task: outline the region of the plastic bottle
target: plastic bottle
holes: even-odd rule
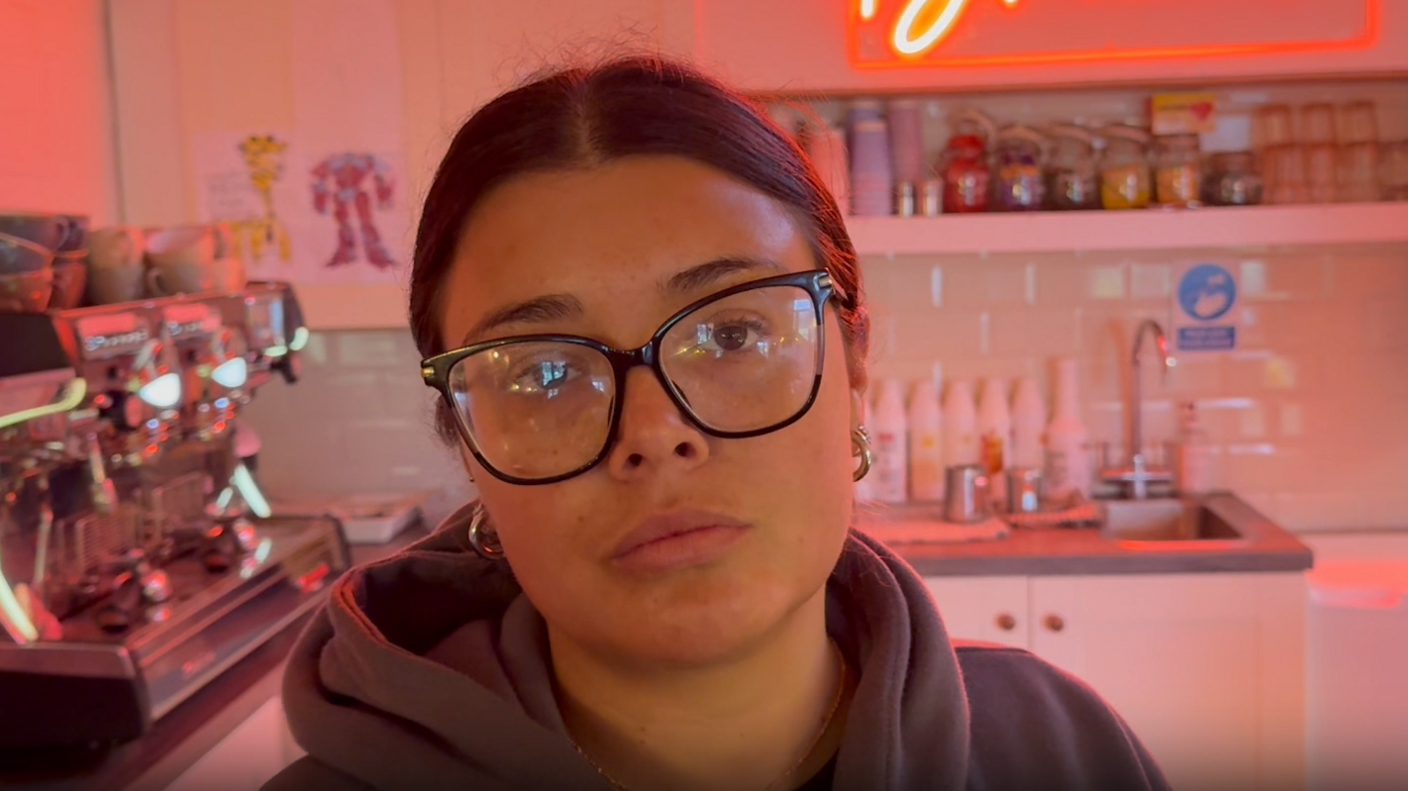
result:
[[[875,466],[872,471],[875,478],[875,500],[888,503],[901,503],[907,501],[908,485],[907,421],[901,384],[894,380],[885,380],[876,401],[875,419],[872,428],[875,457]]]
[[[1216,490],[1215,460],[1210,440],[1199,423],[1195,403],[1183,402],[1179,404],[1180,416],[1180,426],[1175,475],[1175,486],[1181,494],[1203,494]]]
[[[1057,383],[1053,417],[1047,427],[1045,439],[1046,465],[1044,480],[1047,496],[1053,500],[1063,500],[1077,493],[1088,498],[1091,491],[1091,466],[1088,449],[1088,432],[1080,416],[1076,360],[1068,357],[1057,361]]]
[[[976,410],[971,384],[966,381],[955,381],[950,384],[945,395],[942,411],[944,460],[947,466],[979,463],[980,456]]]
[[[1047,420],[1046,408],[1036,380],[1030,377],[1025,377],[1018,381],[1013,401],[1012,420],[1013,429],[1010,467],[1042,469],[1044,465],[1043,435]]]
[[[932,383],[928,381],[921,381],[915,385],[911,393],[908,417],[909,445],[909,466],[910,500],[928,502],[943,500],[945,479],[942,437],[942,420],[937,393]]]
[[[978,423],[981,452],[981,463],[989,480],[990,491],[994,502],[1005,502],[1006,482],[1004,471],[1010,464],[1012,433],[1012,423],[1005,381],[999,378],[989,378],[984,383],[978,409]]]

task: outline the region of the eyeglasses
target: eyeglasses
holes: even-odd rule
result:
[[[570,335],[524,335],[482,342],[423,359],[422,380],[440,392],[473,456],[495,477],[513,484],[546,484],[571,478],[594,467],[607,456],[619,430],[626,376],[634,366],[651,367],[667,395],[692,424],[715,438],[746,438],[766,434],[788,426],[806,414],[820,389],[824,352],[824,306],[834,293],[831,276],[823,270],[771,277],[737,285],[694,302],[667,319],[644,346],[622,351],[590,338]]]

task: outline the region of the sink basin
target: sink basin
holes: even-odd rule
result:
[[[1220,545],[1246,541],[1245,537],[1219,515],[1202,503],[1177,499],[1152,499],[1148,500],[1121,500],[1104,502],[1106,517],[1102,530],[1108,537],[1123,542],[1136,543],[1153,542],[1186,545],[1191,543]]]

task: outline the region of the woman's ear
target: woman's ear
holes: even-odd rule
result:
[[[866,414],[866,403],[864,391],[859,389],[851,389],[851,397],[850,422],[853,429],[864,425]]]

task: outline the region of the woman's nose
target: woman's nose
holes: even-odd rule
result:
[[[709,455],[708,439],[679,409],[651,370],[641,367],[627,374],[620,421],[616,441],[606,461],[609,474],[624,480],[669,471],[686,471],[704,463]]]

